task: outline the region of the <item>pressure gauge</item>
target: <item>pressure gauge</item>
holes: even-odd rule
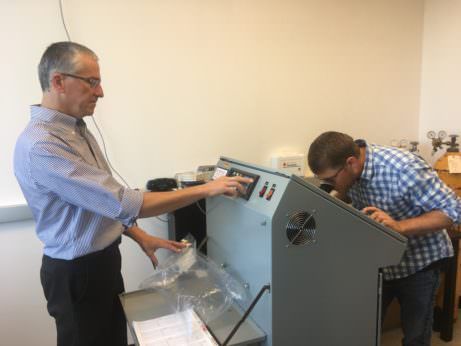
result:
[[[439,130],[438,136],[440,139],[444,139],[447,135],[447,133],[445,131],[441,130],[440,132]]]
[[[412,152],[418,152],[418,146],[419,142],[417,141],[410,141],[410,146],[409,151]]]
[[[429,131],[427,134],[427,138],[429,139],[433,139],[436,138],[436,134],[435,131]]]

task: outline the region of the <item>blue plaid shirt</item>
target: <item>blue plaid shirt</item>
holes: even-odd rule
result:
[[[50,257],[69,260],[103,249],[119,238],[124,230],[122,224],[131,225],[138,214],[142,204],[142,193],[122,186],[112,177],[109,167],[95,139],[87,129],[84,123],[71,116],[39,106],[31,106],[31,121],[17,140],[14,157],[14,171],[21,188],[35,219],[37,235],[44,244],[44,253]]]
[[[374,206],[384,211],[397,221],[415,217],[431,211],[440,210],[456,223],[461,222],[460,200],[453,191],[442,182],[432,168],[421,158],[409,152],[397,148],[368,144],[366,148],[366,156],[364,168],[361,177],[351,188],[348,193],[354,207],[360,210],[368,206]],[[383,268],[384,279],[391,280],[405,277],[414,273],[442,258],[453,256],[453,249],[446,230],[442,230],[420,236],[408,236],[408,244],[400,264]]]

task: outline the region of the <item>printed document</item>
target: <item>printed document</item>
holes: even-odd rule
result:
[[[209,332],[204,324],[192,308],[185,311],[172,314],[149,320],[141,321],[133,321],[133,327],[140,346],[216,346],[218,345]]]

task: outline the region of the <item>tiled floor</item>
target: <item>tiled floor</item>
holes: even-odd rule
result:
[[[452,342],[445,342],[441,340],[438,333],[434,332],[432,336],[432,346],[461,346],[461,314],[460,314],[457,321],[454,326],[454,334]],[[400,346],[401,342],[402,334],[400,329],[394,329],[383,333],[381,341],[381,346]]]

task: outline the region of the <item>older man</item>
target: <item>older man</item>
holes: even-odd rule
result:
[[[99,98],[104,97],[97,55],[89,48],[73,42],[58,42],[49,46],[44,53],[39,64],[39,77],[43,95],[41,104],[31,106],[31,120],[17,141],[14,159],[15,174],[35,219],[37,235],[44,244],[44,253],[40,275],[49,313],[56,320],[57,334],[57,344],[61,346],[94,345],[126,345],[126,321],[117,295],[125,290],[121,273],[121,260],[118,246],[122,233],[135,240],[155,264],[157,260],[154,253],[159,247],[179,251],[183,245],[151,236],[138,227],[135,222],[138,217],[149,217],[174,210],[203,198],[220,194],[234,195],[243,190],[241,183],[248,183],[249,179],[224,177],[204,185],[173,192],[145,193],[123,187],[113,178],[109,167],[95,139],[86,127],[83,117],[92,115]]]

